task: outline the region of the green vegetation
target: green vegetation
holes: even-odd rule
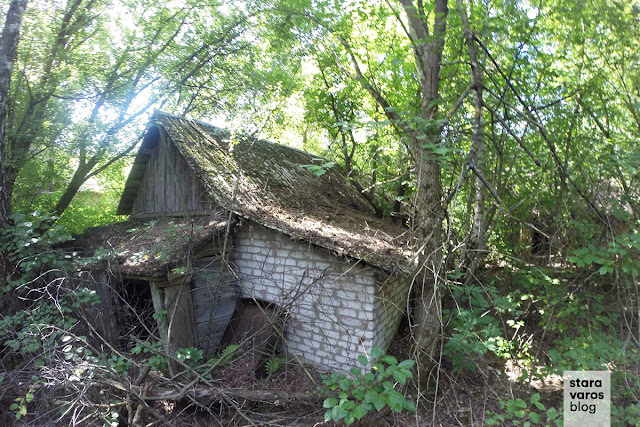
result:
[[[378,412],[388,407],[399,413],[404,410],[415,411],[416,407],[396,388],[405,385],[408,379],[413,377],[411,370],[416,361],[408,359],[399,363],[394,356],[386,355],[379,347],[373,347],[369,356],[360,354],[357,361],[368,371],[364,372],[359,368],[353,367],[350,371],[352,376],[334,374],[322,376],[324,385],[317,390],[322,393],[337,393],[337,397],[326,398],[323,403],[323,407],[327,409],[325,413],[325,421],[333,420],[337,422],[343,419],[346,425],[351,425],[357,420],[363,419],[368,413],[374,409]]]
[[[566,370],[608,370],[612,373],[613,425],[640,425],[640,97],[640,2],[632,1],[409,0],[356,2],[308,0],[188,0],[161,2],[146,0],[30,0],[23,15],[8,13],[26,1],[14,0],[0,4],[0,14],[20,29],[12,49],[11,26],[4,27],[0,52],[0,373],[0,418],[40,425],[51,423],[132,424],[139,405],[148,409],[143,382],[155,374],[156,384],[178,383],[218,389],[214,369],[233,362],[233,348],[209,360],[195,347],[168,352],[157,335],[137,341],[125,336],[120,346],[98,345],[87,313],[102,302],[91,287],[62,277],[79,275],[76,254],[61,252],[59,245],[87,228],[120,220],[115,211],[133,157],[154,108],[205,121],[224,121],[234,134],[251,133],[312,152],[320,160],[303,166],[319,176],[338,164],[381,214],[407,226],[416,247],[425,247],[417,277],[435,286],[414,286],[405,353],[398,359],[375,349],[347,376],[327,375],[323,391],[338,394],[323,401],[327,419],[353,424],[375,409],[412,410],[426,425],[456,408],[472,417],[460,423],[552,425],[562,418],[557,376]],[[516,384],[489,396],[472,395],[471,411],[454,399],[468,379],[493,375]],[[164,400],[185,402],[211,414],[227,410],[249,424],[252,413],[227,394],[216,394],[216,411],[183,389]],[[290,369],[276,356],[265,367],[274,378]],[[145,249],[167,257],[163,242]],[[106,261],[109,248],[85,263]],[[416,386],[425,393],[412,404]],[[509,366],[518,374],[505,379]],[[274,409],[256,406],[256,413]]]

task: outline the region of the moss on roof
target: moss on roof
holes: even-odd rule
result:
[[[210,215],[191,219],[185,218],[132,219],[128,221],[90,229],[65,246],[66,251],[76,251],[80,257],[78,262],[92,267],[101,266],[117,274],[150,277],[166,277],[172,268],[185,266],[190,255],[199,248],[210,242],[216,237],[224,233],[227,227],[228,214],[224,212],[215,212]]]
[[[301,238],[337,253],[358,259],[391,272],[410,270],[412,253],[406,247],[406,229],[387,220],[375,217],[373,206],[347,181],[339,166],[328,169],[320,177],[301,166],[315,163],[317,156],[286,146],[253,138],[232,139],[228,132],[207,124],[159,112],[152,119],[157,128],[151,128],[151,133],[163,128],[209,193],[221,207],[263,225],[283,232],[294,238]],[[127,181],[118,213],[130,214],[139,180]],[[132,173],[142,173],[148,155],[143,144]]]

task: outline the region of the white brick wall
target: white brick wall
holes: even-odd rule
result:
[[[378,322],[376,322],[373,345],[386,349],[390,344],[395,336],[395,333],[406,309],[407,298],[409,291],[410,280],[406,278],[397,277],[378,274],[376,277],[376,295],[374,306],[374,314]]]
[[[402,310],[390,309],[387,300],[392,300],[396,306],[404,307],[404,302],[398,301],[403,294],[402,281],[392,277],[385,285],[386,275],[376,268],[345,258],[337,258],[328,251],[302,241],[294,240],[285,235],[250,222],[244,222],[235,232],[232,262],[236,265],[242,288],[242,296],[270,302],[289,310],[289,319],[285,333],[291,351],[317,366],[332,370],[348,371],[351,367],[357,365],[357,356],[377,345],[386,348],[393,337],[402,314]]]

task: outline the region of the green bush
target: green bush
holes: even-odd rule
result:
[[[357,362],[364,367],[371,366],[370,370],[364,372],[359,368],[355,367],[350,370],[352,376],[339,375],[335,373],[322,376],[324,385],[317,390],[322,393],[337,393],[337,397],[331,397],[324,400],[323,407],[327,409],[325,413],[325,421],[332,420],[336,422],[343,419],[346,425],[350,425],[356,421],[361,419],[374,409],[379,412],[387,406],[398,413],[403,410],[416,411],[415,405],[407,400],[403,394],[395,389],[398,384],[405,385],[408,378],[412,377],[411,368],[415,362],[409,359],[398,363],[397,359],[390,355],[385,355],[379,347],[373,347],[369,356],[360,355]]]
[[[519,398],[500,401],[501,412],[495,413],[491,411],[487,411],[487,417],[484,422],[489,426],[498,425],[504,425],[507,421],[516,426],[530,427],[532,425],[553,425],[562,426],[563,419],[555,408],[546,408],[540,401],[541,397],[539,393],[533,393],[530,398],[528,403],[524,400]]]

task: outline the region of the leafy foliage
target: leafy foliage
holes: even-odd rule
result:
[[[415,362],[411,360],[405,360],[399,363],[395,357],[386,354],[378,347],[373,347],[369,356],[359,355],[358,362],[364,367],[370,367],[369,372],[364,372],[359,368],[351,368],[352,377],[335,374],[323,375],[323,382],[324,386],[319,388],[319,392],[325,393],[338,392],[337,398],[328,398],[324,400],[323,407],[327,409],[325,413],[325,421],[333,420],[337,422],[343,418],[346,425],[351,425],[357,420],[363,419],[368,413],[374,409],[378,412],[388,407],[397,412],[402,412],[403,410],[416,411],[415,405],[407,400],[404,395],[395,389],[398,384],[405,385],[408,379],[413,377],[411,369]]]
[[[540,401],[541,397],[539,393],[534,393],[530,396],[529,403],[520,398],[507,400],[500,402],[500,408],[505,412],[501,413],[493,413],[488,410],[488,416],[485,420],[486,425],[503,425],[508,421],[517,426],[529,427],[533,425],[551,425],[562,426],[562,414],[552,407],[547,409]]]

